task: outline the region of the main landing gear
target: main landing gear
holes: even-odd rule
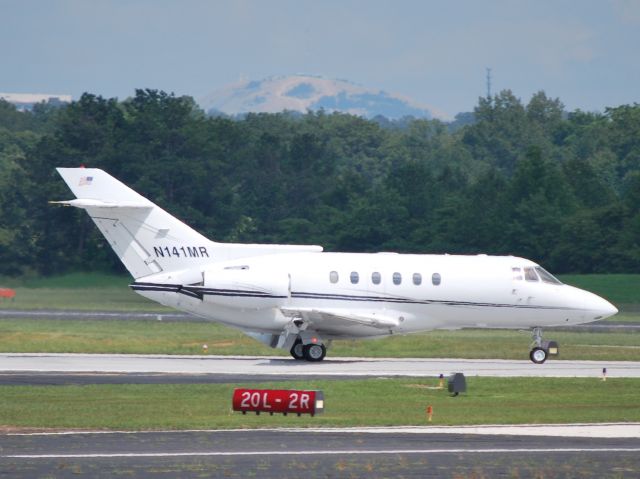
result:
[[[542,364],[547,360],[549,356],[557,356],[559,353],[559,344],[555,341],[544,341],[542,338],[542,328],[538,327],[534,327],[532,332],[533,342],[529,357],[534,364]]]
[[[290,352],[293,358],[297,360],[304,360],[314,362],[322,361],[326,355],[326,346],[321,343],[317,343],[303,344],[302,339],[297,339],[291,348]]]

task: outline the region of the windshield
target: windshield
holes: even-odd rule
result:
[[[538,278],[533,267],[525,267],[524,270],[525,279],[528,281],[538,281]]]
[[[535,269],[537,272],[540,278],[543,282],[552,284],[561,285],[562,283],[556,278],[542,267],[536,266]]]

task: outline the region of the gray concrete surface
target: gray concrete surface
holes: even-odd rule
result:
[[[227,356],[217,356],[201,355],[197,356],[91,354],[9,353],[0,353],[0,372],[16,372],[101,373],[198,374],[268,376],[272,375],[287,376],[404,377],[432,377],[453,372],[462,372],[468,376],[503,377],[600,377],[605,367],[609,378],[627,377],[640,378],[640,362],[626,361],[574,361],[550,360],[540,366],[525,360],[472,360],[450,359],[344,358],[328,358],[319,363],[296,361],[289,357]]]

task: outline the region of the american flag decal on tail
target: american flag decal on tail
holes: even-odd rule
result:
[[[87,176],[85,177],[81,177],[79,182],[79,186],[87,186],[92,184],[93,177],[91,176]]]

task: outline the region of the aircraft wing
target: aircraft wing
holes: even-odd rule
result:
[[[342,309],[295,308],[281,308],[281,311],[284,315],[293,319],[298,318],[304,320],[317,329],[321,329],[337,327],[339,328],[347,326],[365,326],[377,329],[391,329],[397,327],[399,323],[398,319],[383,315],[375,312],[354,314]]]

